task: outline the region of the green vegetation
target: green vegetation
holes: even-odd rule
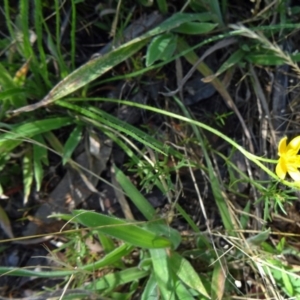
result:
[[[290,138],[299,135],[299,88],[296,83],[300,74],[297,34],[300,28],[300,6],[294,1],[235,1],[231,0],[173,1],[103,1],[18,1],[4,0],[1,24],[0,57],[0,224],[3,230],[0,242],[0,292],[9,297],[25,297],[23,285],[9,288],[9,278],[43,278],[43,283],[32,289],[33,294],[41,293],[48,299],[192,299],[300,299],[298,223],[300,219],[296,206],[299,183],[287,178],[283,157],[280,178],[274,173],[278,160],[277,149],[279,140],[286,135]],[[13,265],[7,263],[12,247],[44,244],[50,240],[61,242],[47,248],[48,258],[53,264],[37,269],[23,261]],[[293,159],[300,154],[297,144],[290,155],[286,145],[282,153],[290,158],[288,173],[298,175],[298,163],[293,167]],[[86,204],[93,195],[101,207]],[[114,208],[115,201],[120,208],[121,217]],[[160,204],[154,205],[150,197],[155,197]],[[204,88],[198,96],[197,88],[203,84]]]

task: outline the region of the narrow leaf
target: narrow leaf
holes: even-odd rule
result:
[[[117,181],[118,181],[122,188],[129,197],[130,199],[144,216],[147,220],[151,220],[153,219],[155,215],[155,211],[151,204],[146,199],[137,189],[123,172],[115,166],[114,167]]]
[[[207,82],[212,80],[216,77],[220,75],[230,68],[236,65],[240,62],[242,61],[246,54],[243,50],[240,49],[236,51],[221,65],[221,66],[216,73],[216,74],[206,77],[203,81]]]
[[[3,230],[8,237],[12,239],[14,236],[11,227],[10,221],[4,209],[0,205],[0,225]]]
[[[208,298],[210,298],[208,293],[206,289],[199,276],[190,263],[184,258],[180,255],[178,253],[174,252],[170,257],[170,265],[173,270],[176,274],[182,281],[183,283],[191,288],[195,289],[197,291],[201,294]]]
[[[166,60],[170,59],[174,52],[176,48],[176,44],[177,36],[171,33],[166,33],[154,38],[151,42],[148,48],[146,58],[146,65],[147,67],[159,60]]]
[[[52,118],[44,120],[40,120],[31,122],[27,122],[23,124],[15,126],[13,128],[11,131],[0,135],[0,157],[5,154],[10,152],[16,147],[21,144],[24,140],[32,137],[39,134],[69,125],[73,123],[73,119],[68,117],[58,117],[56,118]]]
[[[47,150],[44,139],[40,134],[32,138],[38,143],[33,143],[33,156],[34,172],[34,176],[36,183],[36,187],[37,191],[39,191],[41,187],[44,171],[42,164],[43,163],[48,166]]]
[[[153,273],[152,272],[143,291],[143,293],[141,297],[141,300],[150,300],[148,299],[155,300],[159,300],[160,298],[160,294],[158,289],[158,285],[155,277]]]
[[[190,35],[198,35],[210,32],[211,31],[217,27],[217,24],[209,23],[188,22],[187,22],[174,29],[173,31],[178,33]]]
[[[77,125],[71,133],[69,137],[64,146],[63,151],[63,165],[65,165],[71,157],[72,154],[78,145],[81,139],[82,135],[82,127],[81,125]]]
[[[174,283],[172,273],[173,272],[168,261],[168,256],[166,250],[167,249],[150,249],[150,253],[151,255],[154,273],[154,275],[158,284],[159,289],[162,296],[162,299],[166,299],[175,300],[176,298],[174,290],[175,290],[174,285]]]
[[[128,268],[119,272],[116,272],[105,275],[91,283],[85,286],[85,289],[90,290],[105,290],[105,291],[113,289],[136,280],[138,280],[145,277],[149,274],[149,271],[142,270],[137,267],[132,267],[134,268]]]
[[[23,164],[22,168],[23,170],[23,174],[24,194],[24,204],[26,204],[30,193],[33,181],[33,175],[34,177],[33,170],[32,152],[32,148],[30,147],[25,153],[23,159]]]
[[[159,236],[152,232],[142,228],[132,223],[116,218],[92,212],[80,210],[76,210],[72,212],[75,217],[75,220],[85,226],[93,228],[96,227],[101,232],[122,240],[128,243],[139,247],[148,248],[161,248],[170,247],[171,243],[165,238]]]

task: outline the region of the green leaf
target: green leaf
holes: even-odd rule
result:
[[[161,237],[150,231],[142,228],[137,225],[128,222],[117,218],[104,215],[98,213],[81,210],[76,210],[71,213],[75,216],[76,221],[85,226],[92,228],[96,227],[101,232],[122,240],[130,244],[134,245],[138,247],[147,248],[161,248],[170,247],[171,245],[170,241],[163,237]]]
[[[23,167],[22,165],[23,174],[24,194],[24,202],[26,205],[30,193],[33,181],[34,174],[33,171],[33,165],[32,148],[30,147],[25,153],[23,159]]]
[[[85,286],[85,289],[90,290],[105,290],[106,293],[111,290],[133,281],[138,280],[145,277],[149,274],[149,271],[142,270],[137,267],[132,267],[134,268],[128,268],[119,272],[116,272],[108,274],[104,276],[103,276],[99,279],[94,280],[93,282]]]
[[[48,165],[47,148],[47,147],[43,138],[41,134],[36,136],[32,138],[37,142],[33,144],[33,156],[34,172],[34,176],[36,183],[36,187],[37,191],[39,191],[41,187],[44,171],[42,164]]]
[[[151,204],[145,198],[137,189],[123,172],[114,165],[114,168],[116,176],[117,181],[118,181],[122,188],[130,199],[144,216],[147,220],[151,220],[153,219],[155,215],[155,211]]]
[[[165,147],[165,145],[154,138],[150,135],[144,132],[136,127],[121,120],[99,109],[92,106],[85,108],[60,100],[56,103],[63,107],[68,108],[88,117],[88,121],[92,123],[95,126],[101,129],[103,125],[113,128],[120,132],[124,133],[143,144],[149,147],[162,154],[167,155],[167,153],[163,150],[167,149],[171,151],[174,156],[178,157],[178,152],[172,150],[172,148]]]
[[[73,123],[73,119],[68,117],[55,117],[57,118],[52,118],[30,122],[27,122],[23,124],[15,126],[10,132],[6,133],[0,135],[0,157],[5,155],[10,152],[16,147],[29,138],[39,134],[69,125]]]
[[[24,98],[24,96],[25,92],[29,92],[22,87],[18,87],[14,88],[6,89],[5,91],[1,91],[0,94],[0,100],[3,100],[7,98],[11,98],[17,95]]]
[[[273,66],[285,64],[285,59],[269,51],[265,50],[264,52],[252,50],[252,52],[247,54],[245,57],[246,60],[254,64],[261,65]],[[300,62],[300,53],[295,53],[297,54],[291,54],[290,56],[293,62]]]
[[[158,221],[153,221],[146,223],[144,227],[156,233],[161,236],[166,236],[172,243],[172,249],[177,249],[180,244],[182,240],[181,234],[175,229],[171,227],[163,220],[156,220]]]
[[[293,286],[291,282],[290,277],[287,273],[286,270],[283,269],[282,272],[282,276],[283,284],[289,296],[293,296],[295,295]]]
[[[216,73],[216,76],[218,76],[230,68],[236,65],[245,57],[246,53],[242,50],[239,49],[232,54],[230,56],[221,66]]]
[[[154,38],[153,39],[148,48],[146,58],[146,65],[147,67],[159,60],[163,60],[164,61],[170,59],[174,53],[176,46],[177,36],[171,33],[166,33]]]
[[[168,4],[166,0],[157,0],[157,3],[160,13],[165,14],[168,12]]]
[[[192,35],[197,35],[207,33],[211,31],[217,27],[218,26],[217,24],[209,23],[190,22],[185,22],[187,23],[182,24],[173,30],[174,32],[183,34]]]
[[[248,224],[249,218],[250,220],[250,215],[251,203],[252,202],[248,201],[244,209],[243,208],[243,213],[241,214],[240,221],[241,227],[242,229],[246,229]]]
[[[178,300],[179,299],[189,300],[193,300],[197,299],[195,297],[196,295],[192,295],[192,291],[185,286],[180,279],[177,278],[175,282],[175,292]],[[199,298],[197,298],[203,300],[203,297]],[[195,292],[193,293],[195,294]]]
[[[153,273],[151,273],[151,274],[144,289],[143,288],[143,293],[141,297],[141,300],[150,300],[148,299],[155,300],[160,300],[160,294],[158,289],[158,285],[156,281],[156,279]]]
[[[184,284],[197,291],[202,295],[208,298],[210,298],[208,293],[204,285],[199,277],[199,276],[192,266],[187,260],[177,253],[173,252],[170,257],[170,265],[174,272],[181,280]]]
[[[162,299],[166,299],[175,300],[176,296],[174,290],[175,290],[173,276],[171,267],[168,261],[168,257],[166,249],[149,249],[150,252],[152,260],[154,275],[158,284],[159,289],[162,296]]]
[[[71,157],[72,154],[76,148],[80,141],[82,136],[82,125],[77,125],[71,133],[69,137],[64,146],[63,151],[63,165],[65,165]]]
[[[261,232],[254,236],[247,238],[247,243],[251,244],[249,245],[259,246],[261,243],[266,241],[269,238],[271,231],[269,227],[267,230]]]
[[[23,94],[16,92],[21,89],[18,86],[13,80],[13,79],[9,73],[4,66],[0,63],[0,78],[1,92],[8,92],[13,91],[13,93],[7,94],[6,95],[7,99],[14,108],[18,108],[19,107],[27,104],[26,99],[21,95]],[[1,114],[3,113],[2,111]]]

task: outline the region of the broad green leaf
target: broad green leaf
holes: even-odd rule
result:
[[[176,299],[174,283],[174,279],[173,277],[174,275],[168,260],[167,250],[165,249],[151,249],[149,250],[151,255],[154,274],[155,277],[158,284],[159,289],[162,296],[162,299],[167,299],[174,300]]]
[[[210,298],[208,293],[205,288],[205,287],[201,280],[199,276],[192,266],[187,260],[177,253],[173,252],[170,257],[170,265],[174,272],[181,280],[184,284],[197,291],[202,295],[206,296],[204,297]]]
[[[282,276],[283,284],[289,296],[295,296],[294,289],[290,279],[290,276],[285,272],[287,271],[283,269],[282,272]]]
[[[25,153],[23,159],[23,163],[22,167],[23,173],[24,195],[24,202],[26,205],[30,193],[33,181],[34,174],[33,171],[33,160],[32,147],[30,146]]]
[[[48,165],[47,149],[43,138],[41,134],[36,136],[32,138],[37,142],[33,144],[33,152],[34,172],[34,176],[36,183],[36,187],[37,191],[39,191],[41,187],[44,171],[42,164],[47,165]]]
[[[98,213],[81,210],[72,211],[76,221],[85,226],[92,228],[96,228],[101,232],[122,240],[130,244],[134,245],[138,247],[147,248],[161,248],[170,247],[171,243],[165,238],[159,236],[152,232],[142,228],[137,225],[128,222],[117,218],[104,215]]]
[[[150,300],[148,299],[155,300],[161,300],[157,282],[153,272],[151,274],[143,291],[141,298],[141,300]]]
[[[175,291],[177,298],[178,299],[191,300],[195,300],[195,297],[196,295],[194,295],[190,292],[193,292],[187,288],[181,280],[177,278],[174,285],[175,285]],[[199,295],[197,292],[197,297]],[[194,294],[196,294],[195,291]],[[197,298],[200,299],[202,298]]]
[[[16,147],[21,144],[25,140],[39,134],[59,128],[69,125],[73,123],[73,119],[69,117],[57,117],[55,118],[51,118],[43,120],[34,121],[15,126],[11,131],[0,135],[0,157],[5,154],[10,152]]]
[[[176,44],[177,36],[171,33],[166,33],[159,36],[153,38],[147,50],[146,61],[146,67],[150,66],[155,62],[159,60],[166,60],[170,59],[172,55],[173,55],[176,48]]]
[[[126,194],[139,210],[144,216],[147,220],[153,220],[154,216],[155,216],[155,211],[151,204],[146,199],[137,189],[122,171],[115,166],[114,167],[116,178],[117,180]]]
[[[88,290],[105,290],[106,292],[136,280],[139,280],[145,277],[149,274],[149,271],[142,270],[137,267],[132,267],[134,268],[128,268],[119,272],[116,271],[116,272],[108,274],[104,276],[103,276],[99,279],[94,280],[92,283],[86,285],[84,288]]]
[[[163,220],[159,220],[155,221],[149,222],[144,225],[144,227],[158,234],[159,235],[167,237],[172,243],[172,249],[177,249],[177,248],[180,244],[182,240],[181,234],[175,229],[171,227]]]
[[[71,157],[72,154],[76,148],[80,141],[82,136],[82,125],[77,125],[71,133],[69,137],[64,146],[63,151],[63,165],[65,165]]]
[[[173,30],[175,32],[183,34],[192,35],[197,35],[207,33],[211,31],[217,27],[218,26],[217,24],[209,23],[208,23],[189,22],[182,24]]]

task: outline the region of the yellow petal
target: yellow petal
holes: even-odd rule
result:
[[[277,163],[275,171],[278,177],[283,180],[286,176],[287,172],[287,169],[285,164],[283,160],[281,159],[279,159],[278,164]]]
[[[287,149],[285,148],[287,148],[286,144],[287,140],[287,137],[285,137],[281,139],[278,146],[278,154],[279,156],[284,154],[285,152],[286,154]]]
[[[300,148],[300,136],[298,136],[296,137],[290,141],[288,145],[287,146],[287,152],[289,149],[293,149],[295,151],[295,155],[296,153],[297,155]]]
[[[288,166],[288,172],[291,177],[294,181],[300,181],[300,172],[296,167],[292,166]]]
[[[290,154],[290,150],[287,155],[284,157],[285,161],[285,164],[288,166],[293,166],[295,168],[300,168],[300,155],[288,155]]]

